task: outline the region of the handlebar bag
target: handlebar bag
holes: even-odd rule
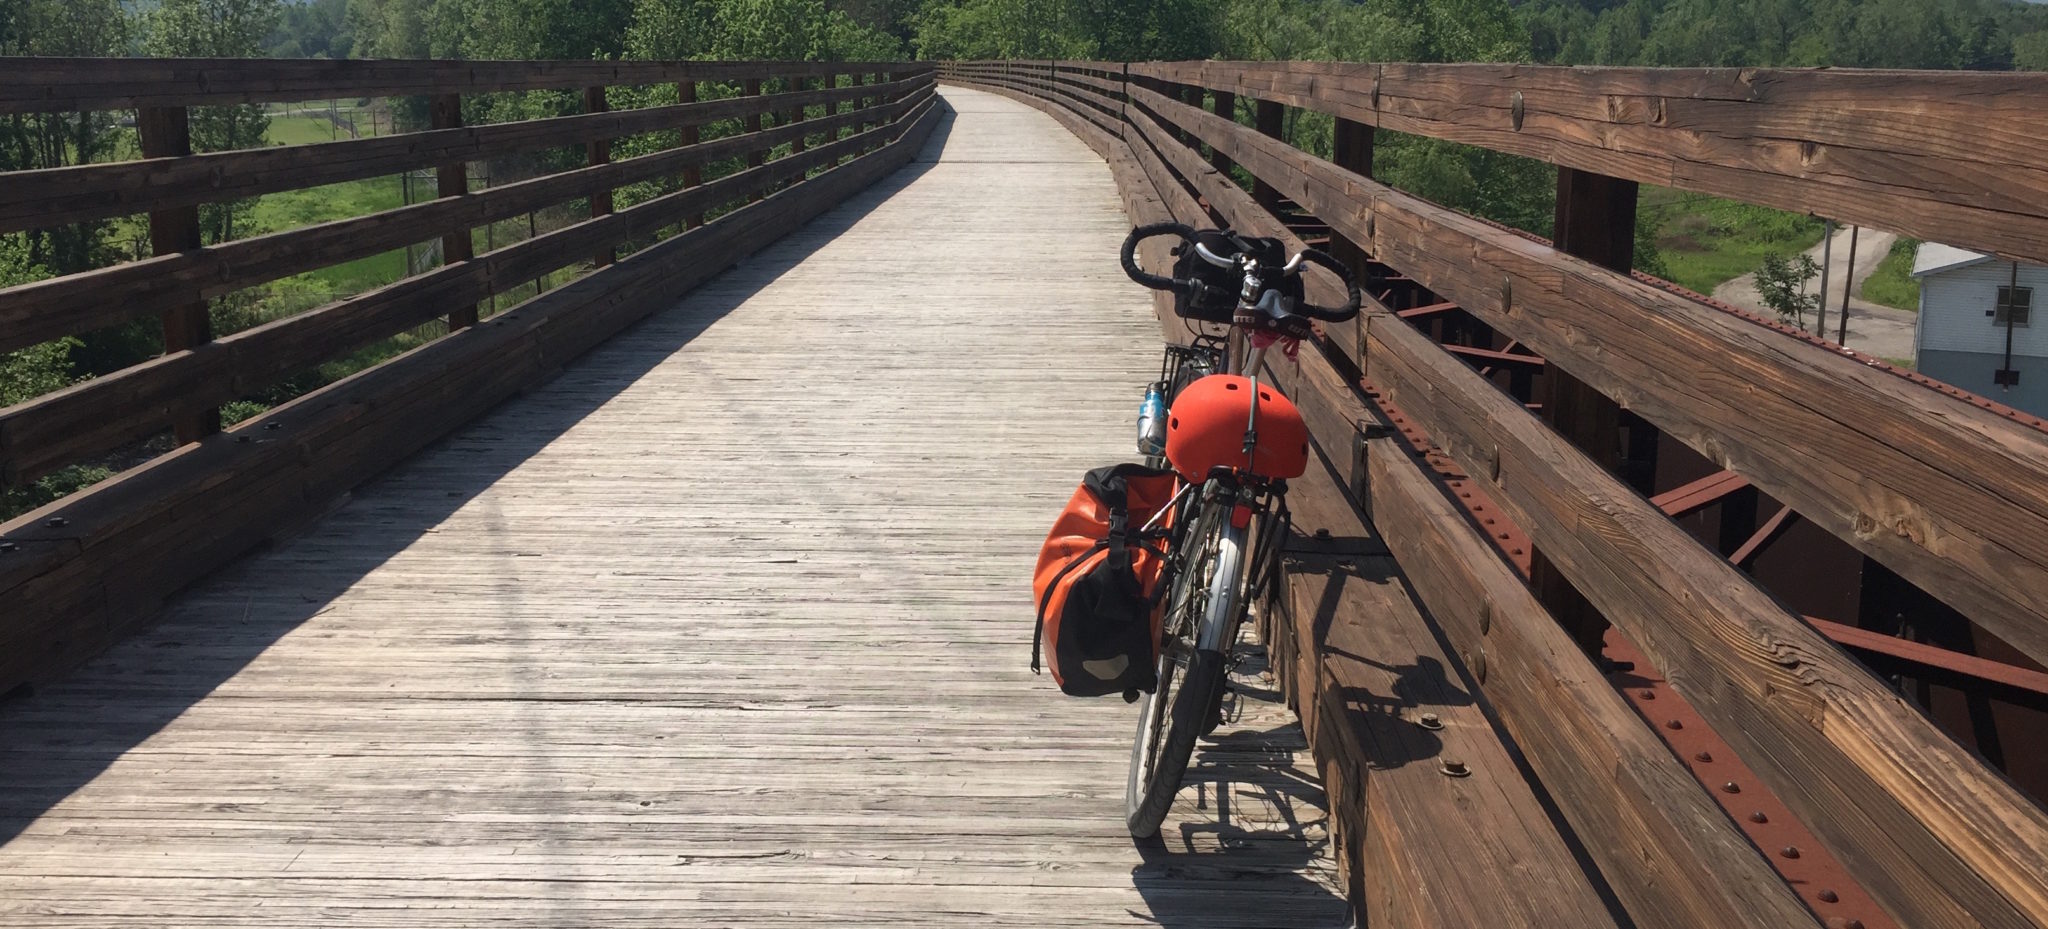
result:
[[[1172,497],[1177,482],[1172,471],[1125,464],[1090,470],[1061,514],[1043,545],[1033,577],[1038,610],[1032,665],[1035,672],[1047,663],[1062,692],[1072,696],[1100,696],[1154,688],[1160,633],[1159,603],[1164,562],[1157,545],[1165,530],[1139,531]]]
[[[1191,244],[1183,244],[1178,250],[1172,273],[1175,279],[1194,282],[1191,292],[1176,289],[1174,293],[1174,312],[1180,317],[1208,323],[1229,324],[1233,319],[1244,280],[1238,271],[1213,264],[1199,255]],[[1250,246],[1261,263],[1275,268],[1285,262],[1284,246],[1278,239],[1236,236],[1227,231],[1210,230],[1196,233],[1196,241],[1220,256],[1234,256],[1245,250],[1240,243]],[[1299,276],[1278,282],[1277,288],[1298,301],[1304,292]]]

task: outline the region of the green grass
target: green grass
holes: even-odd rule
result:
[[[1900,237],[1873,273],[1863,284],[1862,295],[1864,299],[1883,305],[1916,312],[1919,308],[1919,281],[1910,275],[1919,244],[1918,240]]]
[[[1642,191],[1640,208],[1655,217],[1661,225],[1656,241],[1674,283],[1705,294],[1727,281],[1755,271],[1767,254],[1790,256],[1819,244],[1823,230],[1820,220],[1735,201],[1647,186]]]
[[[339,138],[348,138],[345,133],[337,134],[332,124],[326,119],[313,117],[272,115],[271,122],[266,138],[271,144],[291,145],[333,141]]]

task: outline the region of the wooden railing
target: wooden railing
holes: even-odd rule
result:
[[[1449,787],[1386,775],[1389,732],[1361,694],[1355,642],[1389,621],[1317,576],[1305,611],[1278,605],[1273,646],[1326,773],[1359,908],[1435,925],[1559,925],[1582,918],[1549,890],[1590,879],[1613,893],[1626,919],[1645,926],[1818,926],[1824,901],[1855,890],[1786,885],[1744,831],[1700,783],[1726,759],[1676,758],[1582,648],[1599,642],[1601,616],[1636,645],[1824,847],[1802,852],[1836,859],[1898,926],[2048,926],[2048,815],[1725,557],[1703,545],[1615,472],[1616,401],[2036,659],[2048,658],[2048,435],[2039,421],[1628,273],[1636,181],[1865,223],[2017,259],[2048,260],[2048,162],[2034,142],[2048,133],[2048,76],[1817,71],[1682,71],[1505,66],[1015,61],[946,63],[941,79],[1005,93],[1045,110],[1108,160],[1134,220],[1222,224],[1302,242],[1279,210],[1284,199],[1323,225],[1360,270],[1425,288],[1450,308],[1473,315],[1524,354],[1466,346],[1467,356],[1543,365],[1549,423],[1382,304],[1324,334],[1320,351],[1271,373],[1303,409],[1323,455],[1434,618],[1413,636],[1445,639],[1597,869],[1588,879],[1568,861],[1524,861],[1498,875],[1470,862],[1516,841],[1510,813],[1492,841],[1401,831],[1398,808],[1465,810],[1480,802]],[[1558,242],[1548,242],[1446,209],[1372,179],[1374,127],[1478,145],[1559,165]],[[1279,138],[1285,106],[1335,116],[1333,159],[1315,158]],[[1510,810],[1541,809],[1511,778],[1485,788]],[[1235,166],[1257,180],[1248,193],[1223,172]]]
[[[57,675],[145,621],[165,596],[320,509],[342,492],[550,373],[631,322],[906,163],[936,123],[929,65],[777,62],[480,62],[77,60],[0,58],[0,113],[135,109],[144,159],[0,175],[0,233],[146,213],[156,257],[0,290],[0,351],[144,318],[162,318],[167,352],[157,358],[0,410],[0,479],[17,484],[176,427],[179,449],[0,527],[0,691]],[[433,128],[384,137],[201,154],[191,152],[186,107],[384,96],[430,97]],[[214,244],[200,243],[197,208],[203,204],[435,168],[440,198],[368,215]],[[438,239],[442,266],[318,308],[216,338],[208,325],[208,300],[291,276]],[[218,408],[296,373],[439,319],[451,334],[219,432]],[[544,89],[581,91],[585,113],[495,125],[462,125],[463,95]],[[580,145],[585,165],[469,193],[465,163]],[[476,255],[473,230],[538,210],[588,200],[588,218]],[[558,270],[588,266],[596,271],[480,322],[478,304]],[[606,87],[676,83],[679,103],[613,111]],[[677,132],[678,146],[614,162],[610,142],[636,134]],[[673,190],[616,210],[614,190],[645,180],[667,180]],[[702,141],[704,126],[740,119],[740,133]],[[706,167],[738,159],[746,166],[706,181]],[[709,84],[742,94],[700,100]]]

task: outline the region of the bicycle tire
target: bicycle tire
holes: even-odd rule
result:
[[[1205,504],[1190,530],[1189,541],[1199,546],[1175,577],[1169,600],[1168,628],[1170,641],[1162,648],[1158,668],[1159,682],[1139,717],[1127,779],[1126,818],[1129,834],[1140,839],[1156,836],[1181,786],[1197,740],[1212,728],[1209,722],[1222,692],[1227,659],[1224,650],[1197,647],[1198,632],[1207,623],[1230,620],[1230,611],[1238,610],[1244,560],[1221,557],[1227,542],[1242,552],[1243,530],[1229,525],[1229,508],[1219,504]],[[1217,571],[1217,562],[1234,561],[1224,576]]]

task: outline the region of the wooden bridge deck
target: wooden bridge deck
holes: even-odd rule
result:
[[[34,699],[0,708],[0,920],[7,926],[356,926],[1343,925],[1320,797],[1290,713],[1257,701],[1212,750],[1157,848],[1133,847],[1120,822],[1130,710],[1119,702],[1070,702],[1027,673],[1030,567],[1042,529],[1085,468],[1122,457],[1155,322],[1111,257],[1126,223],[1108,169],[1046,116],[993,94],[946,90],[954,115],[915,164],[368,487],[299,538],[246,561],[180,598],[160,623]]]

